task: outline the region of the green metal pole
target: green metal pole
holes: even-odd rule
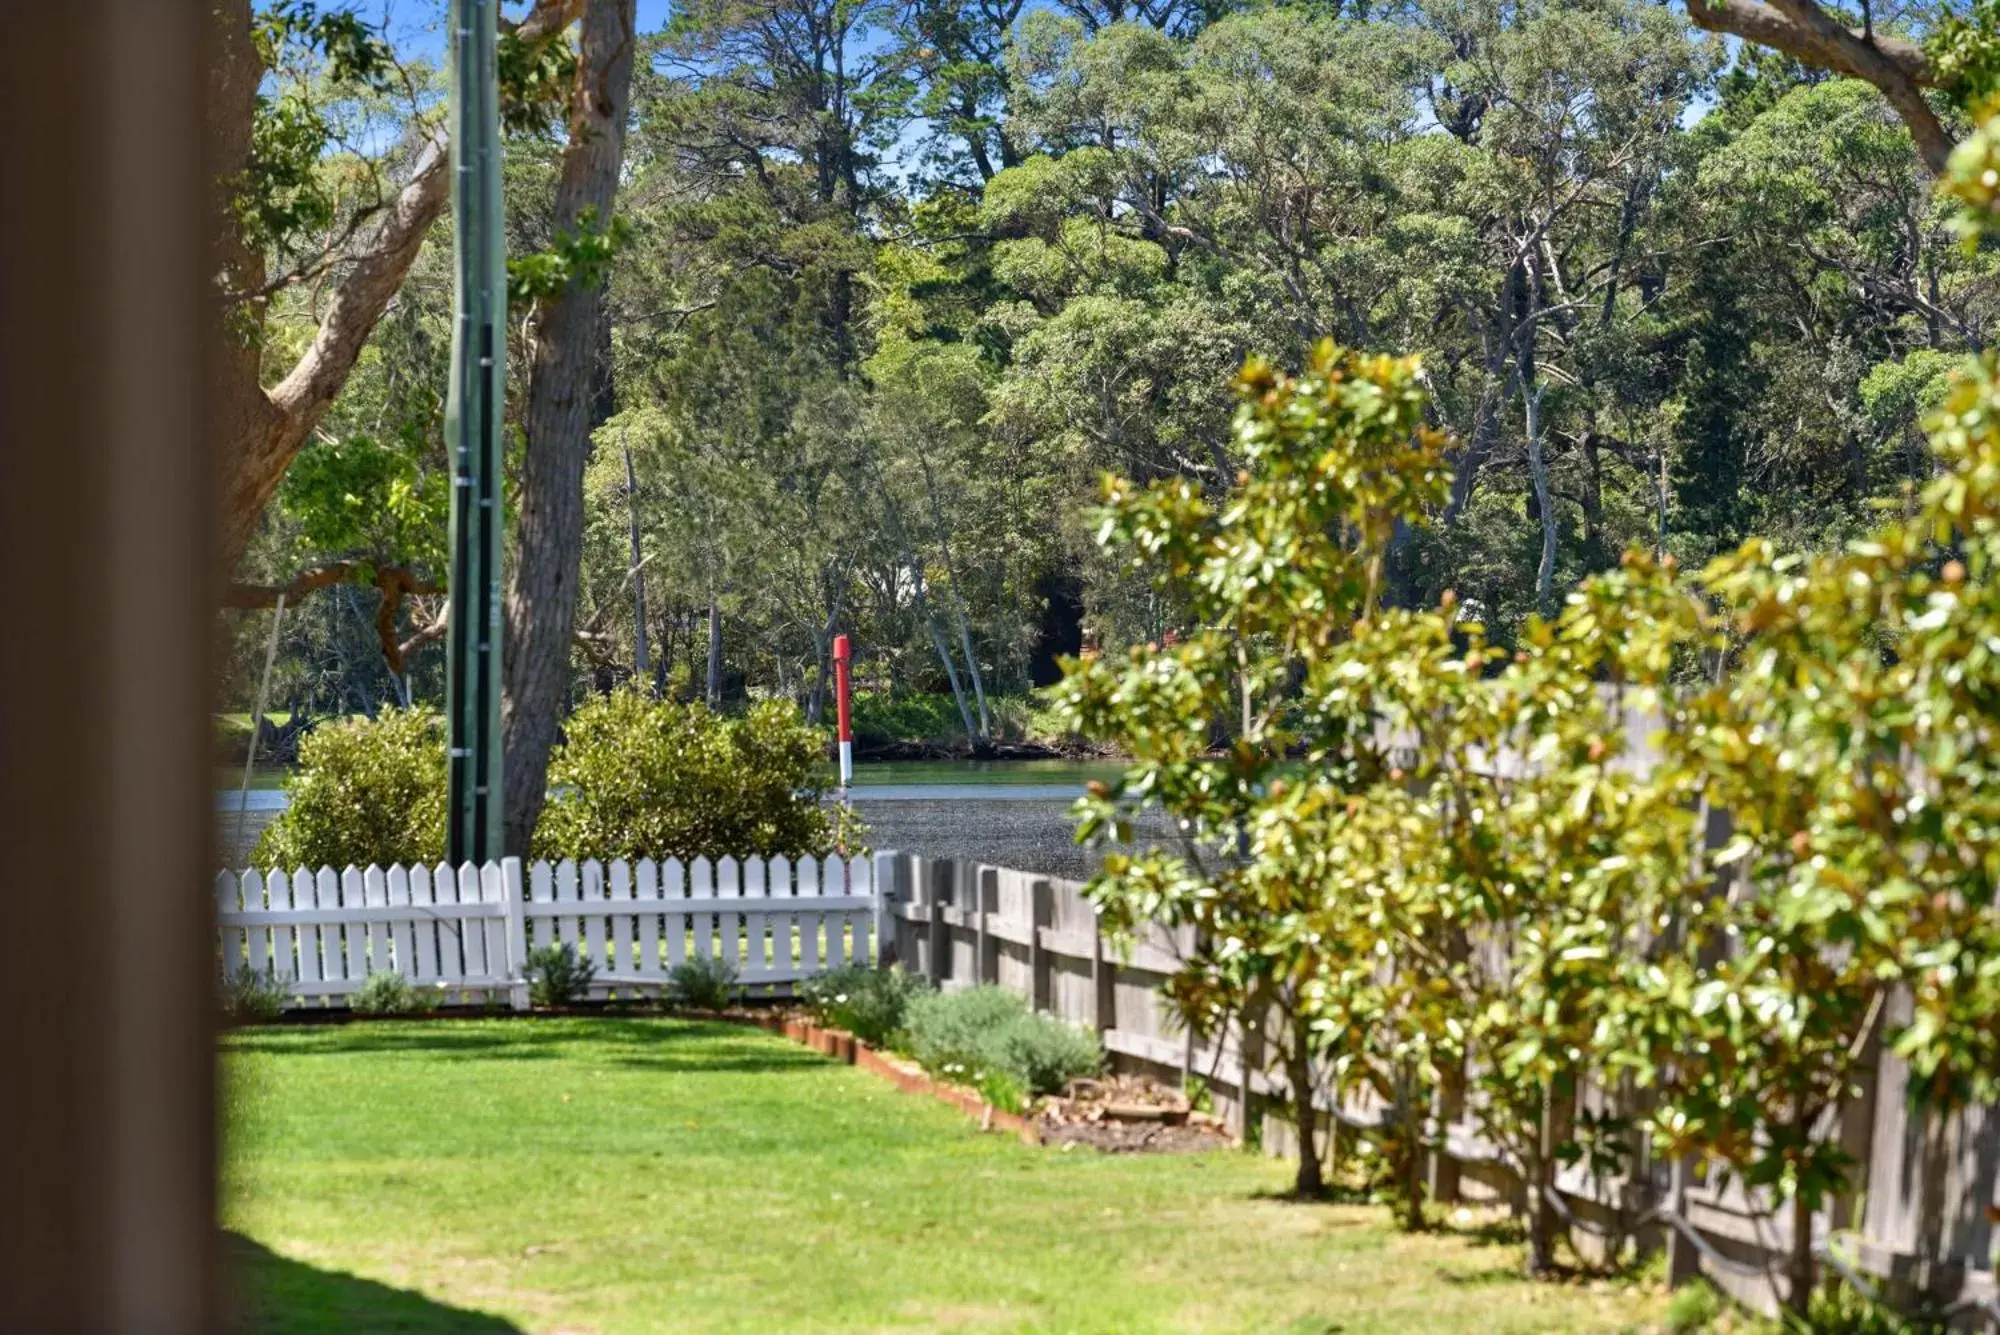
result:
[[[446,434],[454,459],[447,698],[449,776],[447,857],[453,864],[498,859],[503,851],[500,711],[501,593],[501,427],[504,405],[505,341],[505,276],[496,54],[498,0],[451,0],[453,214],[456,264],[451,382],[446,406]]]

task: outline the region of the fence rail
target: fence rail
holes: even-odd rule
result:
[[[869,858],[777,859],[534,863],[525,870],[516,858],[480,865],[225,872],[217,877],[219,964],[225,980],[247,968],[278,983],[296,1006],[322,1005],[360,990],[372,973],[394,973],[441,993],[444,1001],[482,1001],[504,991],[515,1006],[526,1006],[526,962],[529,949],[564,942],[594,964],[593,999],[658,991],[682,963],[726,960],[746,989],[767,994],[784,994],[797,981],[851,960],[874,961],[880,898],[875,892],[875,862]]]

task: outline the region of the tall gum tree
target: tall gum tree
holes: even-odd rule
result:
[[[547,768],[571,679],[570,653],[576,618],[584,526],[584,471],[589,458],[604,299],[603,265],[576,265],[557,289],[537,297],[529,321],[532,348],[524,425],[527,443],[518,498],[518,561],[508,602],[503,704],[506,848],[525,854],[544,803]],[[573,242],[608,236],[623,161],[636,41],[635,0],[589,0],[583,11],[579,56],[572,89],[555,208],[558,236]]]

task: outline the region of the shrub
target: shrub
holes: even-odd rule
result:
[[[420,1013],[430,1009],[426,999],[411,982],[399,973],[372,973],[350,1000],[350,1009],[359,1014],[377,1016],[406,1015]]]
[[[566,739],[551,759],[549,778],[552,795],[536,833],[535,855],[553,858],[816,856],[833,852],[840,839],[832,815],[822,807],[826,736],[804,722],[788,702],[760,702],[739,718],[723,718],[700,705],[655,699],[625,687],[580,706],[566,722]]]
[[[426,710],[389,710],[375,720],[356,719],[318,727],[300,742],[300,769],[285,782],[290,804],[262,833],[252,857],[254,865],[281,868],[434,863],[444,852],[446,785],[445,749],[441,720]]]
[[[235,973],[222,984],[220,1002],[225,1019],[232,1022],[276,1020],[281,1014],[290,994],[269,975],[243,964]]]
[[[1698,1279],[1677,1289],[1670,1299],[1664,1319],[1664,1328],[1673,1335],[1691,1335],[1708,1329],[1724,1311],[1724,1303],[1720,1295],[1707,1281]]]
[[[530,951],[525,962],[532,1004],[541,1008],[570,1005],[584,998],[595,975],[595,964],[567,943],[540,946]]]
[[[1018,994],[990,984],[954,993],[925,994],[910,999],[906,1011],[905,1030],[913,1057],[933,1074],[986,1089],[995,1076],[1004,1076],[1027,1094],[1057,1093],[1070,1079],[1096,1073],[1102,1064],[1096,1037],[1050,1016],[1034,1013]]]
[[[675,967],[669,974],[669,993],[675,1003],[688,1009],[722,1011],[735,1000],[737,992],[737,970],[733,964],[721,958],[699,958],[687,961]]]
[[[904,1025],[907,1008],[912,999],[929,992],[922,978],[898,969],[877,969],[866,965],[852,964],[807,979],[800,987],[800,998],[821,1024],[848,1031],[864,1042],[884,1047]]]

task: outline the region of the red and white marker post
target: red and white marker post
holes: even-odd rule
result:
[[[851,784],[853,761],[853,749],[850,700],[851,676],[851,650],[848,636],[843,634],[835,637],[833,648],[833,657],[836,679],[836,701],[839,777],[839,785],[843,793]]]

